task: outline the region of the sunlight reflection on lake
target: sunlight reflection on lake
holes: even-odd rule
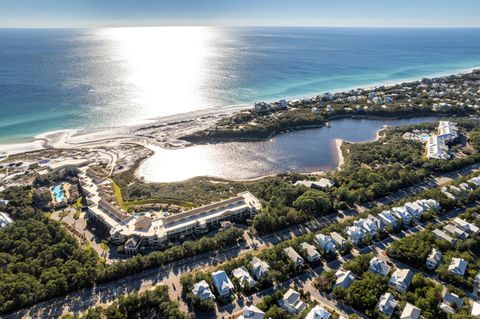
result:
[[[411,119],[389,120],[341,119],[332,121],[330,128],[325,127],[294,132],[278,135],[268,141],[250,142],[238,142],[202,145],[173,150],[152,146],[155,154],[140,166],[138,174],[150,182],[172,182],[185,180],[197,176],[210,176],[236,180],[254,178],[266,175],[290,171],[307,172],[332,169],[338,165],[338,155],[336,151],[335,142],[337,138],[353,142],[362,142],[372,140],[375,136],[377,131],[385,125],[394,126],[436,121],[437,117],[420,117]]]

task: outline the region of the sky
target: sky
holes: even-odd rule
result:
[[[480,27],[480,0],[0,0],[0,27],[89,27],[114,26],[186,25],[256,26],[365,26],[378,27],[382,26],[399,27]]]

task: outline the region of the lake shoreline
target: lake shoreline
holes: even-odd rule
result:
[[[143,121],[142,123],[119,127],[102,128],[93,130],[79,129],[69,129],[46,132],[35,136],[29,141],[13,143],[0,144],[0,161],[5,156],[53,148],[61,148],[97,146],[106,146],[110,143],[124,139],[128,139],[138,143],[152,142],[165,148],[171,148],[184,147],[193,144],[245,141],[258,141],[267,140],[280,133],[287,130],[297,130],[320,127],[325,124],[286,127],[271,132],[268,136],[258,137],[213,138],[203,141],[189,142],[182,138],[200,130],[213,127],[217,121],[247,110],[251,110],[252,106],[245,104],[239,104],[219,109],[201,109],[196,111],[165,116]],[[349,117],[354,118],[380,119],[387,118],[393,119],[406,118],[431,114],[416,114],[409,114],[388,116],[349,114],[334,115],[324,120],[328,121],[337,118]],[[389,87],[419,81],[419,79],[399,80],[386,84],[376,83],[357,87],[357,89],[368,90],[380,87]],[[454,73],[438,75],[440,79],[452,76],[463,76],[473,73],[478,67],[461,69]],[[339,89],[333,92],[344,93],[348,91]]]
[[[193,141],[189,141],[190,145],[185,146],[187,147],[197,145],[206,145],[223,143],[242,142],[254,142],[267,141],[280,134],[287,134],[291,132],[326,127],[326,123],[340,119],[354,119],[377,120],[382,120],[391,121],[404,119],[408,119],[420,117],[451,117],[453,114],[443,113],[423,113],[419,114],[414,114],[396,115],[392,116],[364,115],[351,114],[337,115],[327,118],[324,124],[306,125],[302,125],[287,127],[271,132],[265,137],[261,136],[257,137],[236,137],[226,138],[206,137],[203,139]]]
[[[150,149],[155,153],[143,162],[134,173],[136,177],[146,183],[172,183],[188,181],[198,178],[205,179],[217,179],[235,182],[248,182],[283,174],[294,173],[304,175],[323,175],[335,170],[341,170],[348,157],[347,151],[348,145],[374,142],[382,138],[384,130],[388,127],[417,124],[436,121],[439,116],[418,117],[414,116],[409,119],[400,119],[392,123],[382,118],[373,120],[348,118],[334,119],[330,128],[322,127],[299,131],[293,131],[287,134],[280,134],[270,140],[258,141],[239,141],[228,143],[216,143],[197,145],[193,145],[179,149],[164,149],[157,146]]]

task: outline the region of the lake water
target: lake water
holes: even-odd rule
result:
[[[331,128],[324,127],[280,134],[267,141],[249,142],[240,142],[200,145],[179,149],[165,149],[155,146],[151,148],[156,152],[153,156],[143,162],[138,171],[139,175],[152,182],[172,182],[185,180],[197,176],[209,176],[236,180],[249,179],[271,174],[290,171],[301,172],[308,172],[334,169],[338,164],[338,155],[334,139],[340,139],[353,142],[365,142],[374,139],[378,131],[385,125],[396,126],[438,121],[438,117],[419,117],[417,118],[390,120],[353,119],[340,119],[331,121]]]
[[[145,120],[203,109],[220,109],[227,106],[249,104],[256,101],[315,95],[322,92],[457,72],[480,65],[480,29],[457,28],[453,29],[337,28],[220,28],[213,27],[153,27],[147,28],[74,29],[0,29],[0,143],[29,140],[34,135],[48,131],[75,128],[94,129],[140,123]]]

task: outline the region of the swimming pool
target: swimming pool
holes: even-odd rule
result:
[[[425,133],[421,135],[420,136],[421,140],[423,141],[427,141],[430,135]]]
[[[56,202],[61,202],[65,200],[65,195],[60,184],[52,188],[52,193],[54,197]]]

